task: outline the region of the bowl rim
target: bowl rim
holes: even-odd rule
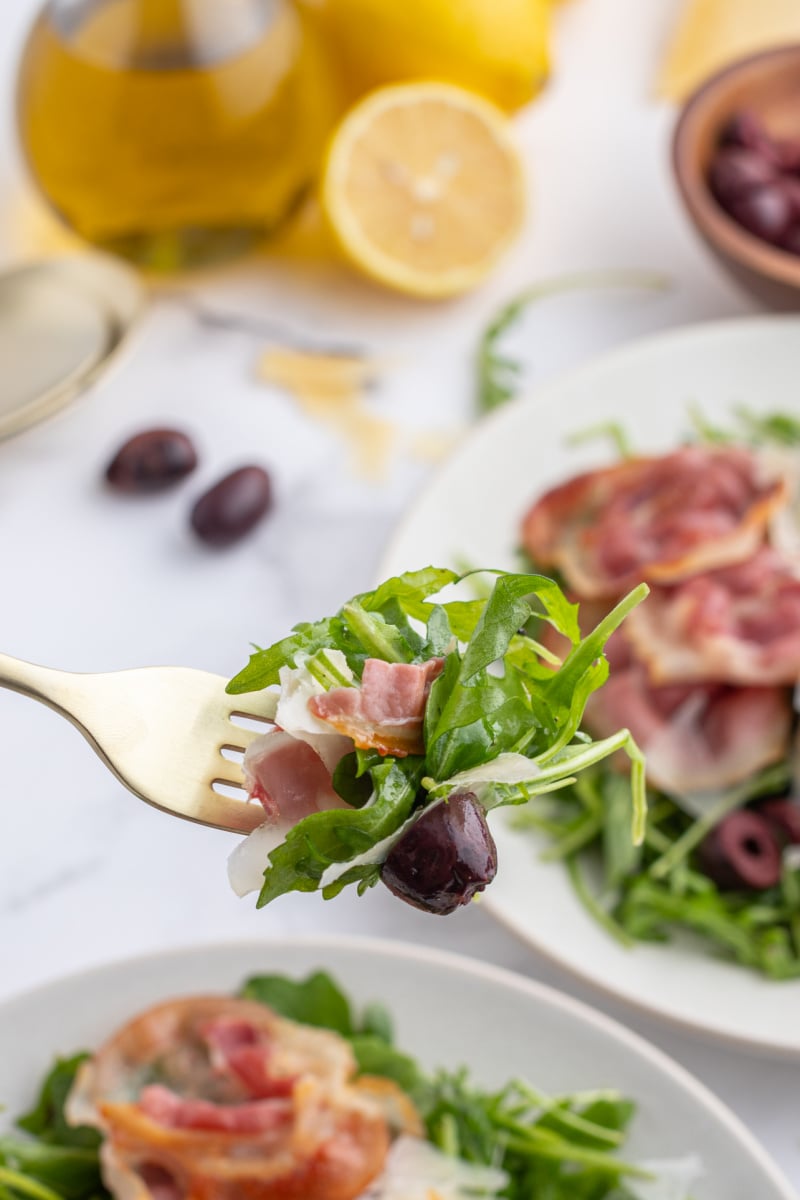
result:
[[[800,288],[800,257],[769,243],[744,229],[714,199],[707,182],[699,172],[688,168],[687,147],[692,145],[699,121],[709,101],[733,79],[766,61],[797,60],[800,65],[800,40],[768,48],[740,58],[722,68],[699,85],[689,96],[682,106],[672,135],[671,152],[672,169],[683,201],[697,229],[717,248],[735,262],[763,277],[796,288]]]

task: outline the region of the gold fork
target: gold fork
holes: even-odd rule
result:
[[[119,781],[139,798],[167,813],[223,830],[248,834],[265,819],[261,805],[247,804],[241,762],[225,756],[222,752],[240,756],[275,716],[276,696],[258,692],[243,708],[241,698],[226,696],[224,677],[189,668],[147,668],[96,674],[74,674],[41,667],[0,654],[0,686],[40,701],[72,722]],[[234,724],[233,717],[261,723],[257,731]],[[239,790],[241,799],[225,793]]]

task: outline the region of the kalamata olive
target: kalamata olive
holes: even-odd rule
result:
[[[800,844],[800,803],[789,798],[781,798],[768,800],[760,805],[757,811],[765,818],[782,843]]]
[[[709,172],[709,180],[712,191],[721,204],[725,205],[747,194],[757,188],[773,182],[778,175],[775,166],[751,150],[732,147],[719,150],[712,160]]]
[[[778,162],[782,170],[789,172],[796,172],[800,171],[800,139],[793,138],[779,141],[775,143],[775,150]]]
[[[720,145],[744,148],[755,152],[765,158],[775,160],[777,153],[775,143],[758,116],[753,110],[746,109],[735,113],[724,126],[720,138]]]
[[[491,882],[497,871],[496,846],[489,830],[484,811],[472,792],[456,793],[425,811],[395,844],[383,865],[381,876],[383,881],[395,895],[417,908],[439,915],[447,915],[468,902]]]
[[[784,237],[781,243],[781,247],[788,252],[796,255],[800,255],[800,221],[795,221]]]
[[[106,481],[116,490],[128,493],[152,493],[167,489],[191,473],[197,465],[197,454],[191,441],[185,433],[173,429],[155,428],[135,435],[122,445],[106,469]]]
[[[735,220],[752,234],[772,244],[780,244],[790,229],[794,217],[792,199],[779,180],[775,182],[758,188],[725,205],[726,209]]]
[[[251,531],[272,507],[272,489],[270,477],[265,470],[257,466],[245,466],[226,476],[197,500],[191,514],[191,525],[197,536],[210,545],[221,547],[234,543]]]
[[[782,860],[779,844],[767,820],[756,811],[741,810],[729,814],[714,828],[701,845],[699,853],[700,864],[707,875],[723,890],[762,890],[776,885],[780,881]]]
[[[800,178],[788,175],[784,175],[781,179],[780,184],[781,189],[784,191],[792,206],[793,218],[793,222],[800,220]]]

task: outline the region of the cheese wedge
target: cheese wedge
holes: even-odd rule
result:
[[[687,0],[660,76],[658,92],[668,99],[681,100],[712,74],[735,60],[776,45],[800,42],[800,0]]]

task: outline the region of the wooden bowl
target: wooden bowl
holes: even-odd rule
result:
[[[673,166],[679,189],[690,215],[709,246],[737,278],[769,303],[782,308],[800,308],[800,257],[767,243],[745,229],[723,210],[709,189],[708,170],[723,128],[736,111],[752,109],[762,120],[769,134],[781,138],[800,138],[800,45],[791,45],[763,52],[732,64],[703,84],[688,100],[678,121],[673,140]]]

